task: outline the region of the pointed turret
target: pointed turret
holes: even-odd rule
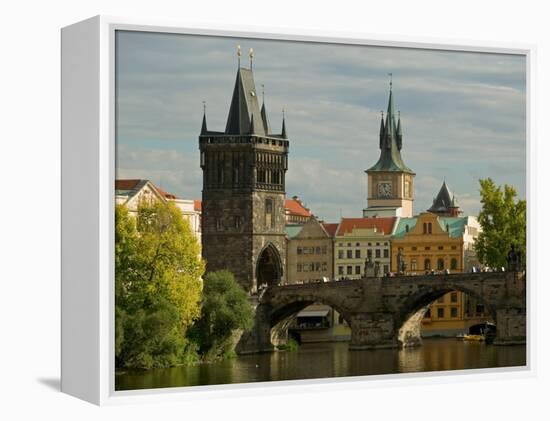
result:
[[[207,129],[206,114],[204,111],[203,115],[203,119],[202,122],[201,133],[199,134],[203,135],[207,134],[208,130]]]
[[[281,137],[284,139],[288,139],[286,130],[285,117],[283,113],[282,128]]]
[[[436,197],[434,198],[432,206],[427,211],[434,213],[444,216],[456,216],[460,213],[456,198],[452,196],[444,180],[442,185]]]
[[[270,124],[268,119],[265,104],[263,101],[261,111],[262,122],[264,129],[266,135],[270,134],[271,132]]]

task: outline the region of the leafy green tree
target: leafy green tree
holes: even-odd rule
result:
[[[475,248],[478,259],[491,267],[506,267],[506,258],[512,244],[522,253],[524,263],[526,248],[526,200],[517,200],[517,192],[513,187],[505,184],[503,188],[496,185],[491,178],[480,180],[480,191],[482,207],[478,219],[483,231],[476,240]]]
[[[204,279],[204,283],[201,316],[193,328],[191,334],[199,344],[199,351],[207,361],[229,355],[233,352],[235,331],[248,331],[253,327],[254,319],[254,313],[246,292],[236,281],[232,273],[225,271],[208,272]]]
[[[204,265],[200,257],[200,249],[188,223],[174,204],[158,203],[139,205],[136,219],[131,217],[124,206],[117,206],[115,213],[115,291],[116,295],[115,312],[115,352],[117,367],[142,368],[165,367],[187,362],[196,355],[195,345],[186,338],[186,331],[199,316]]]

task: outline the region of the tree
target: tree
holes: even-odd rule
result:
[[[491,178],[480,180],[480,191],[482,208],[478,217],[482,230],[475,243],[475,248],[478,259],[491,267],[506,267],[506,258],[512,244],[525,256],[526,248],[526,201],[516,199],[517,193],[513,187],[505,184],[503,188],[497,187]]]
[[[115,330],[116,362],[118,367],[139,368],[166,367],[185,362],[193,356],[194,346],[186,337],[187,330],[199,316],[204,265],[200,257],[200,249],[188,223],[174,204],[156,203],[140,204],[135,221],[124,206],[117,206],[115,214],[115,291],[116,295],[115,314]]]
[[[199,344],[199,350],[206,360],[212,360],[231,353],[234,346],[234,334],[238,331],[249,331],[253,325],[254,313],[246,292],[236,281],[232,273],[225,271],[208,272],[204,279],[204,283],[201,316],[193,328],[191,334]]]

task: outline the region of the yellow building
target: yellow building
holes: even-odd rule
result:
[[[394,233],[392,241],[392,272],[404,271],[408,275],[419,275],[435,272],[445,272],[456,273],[464,271],[465,239],[468,234],[469,217],[444,217],[427,212],[412,218],[400,218]],[[475,303],[472,298],[461,292],[453,291],[443,296],[431,305],[422,322],[423,336],[438,335],[451,336],[465,331],[472,325],[488,321],[484,309]],[[399,253],[405,268],[398,268]]]

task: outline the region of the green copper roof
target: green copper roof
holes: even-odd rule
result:
[[[387,114],[385,124],[382,119],[380,130],[380,142],[379,146],[381,151],[379,161],[366,171],[391,171],[406,172],[414,174],[412,170],[405,165],[402,159],[400,151],[402,146],[402,129],[399,117],[396,124],[393,103],[393,95],[391,90],[390,90]]]
[[[464,227],[466,226],[468,219],[467,217],[437,217],[438,221],[442,229],[445,231],[447,230],[447,226],[449,227],[449,231],[450,237],[456,238],[462,236],[464,232]]]
[[[407,232],[407,225],[409,231],[412,231],[416,225],[417,219],[416,217],[404,218],[403,217],[399,219],[399,222],[395,230],[393,238],[403,238]]]
[[[303,227],[303,225],[286,225],[285,228],[286,234],[289,239],[291,239],[298,235],[302,229]]]

